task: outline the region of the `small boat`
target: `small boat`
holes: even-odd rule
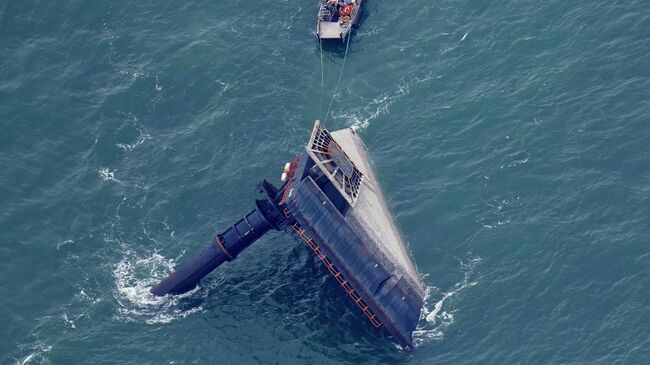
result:
[[[317,28],[316,34],[318,38],[322,40],[333,39],[337,39],[344,41],[354,27],[356,27],[361,12],[362,0],[340,0],[336,1],[328,0],[320,0],[319,6]]]

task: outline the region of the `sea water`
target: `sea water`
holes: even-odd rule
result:
[[[345,45],[322,45],[314,37],[317,1],[72,1],[0,1],[0,364],[230,364],[647,364],[650,360],[650,65],[650,11],[645,1],[367,1],[359,26],[346,49]],[[265,177],[278,184],[283,165],[302,149],[317,117],[331,130],[353,126],[363,139],[403,236],[429,294],[416,335],[416,351],[402,352],[383,332],[374,330],[306,246],[278,233],[265,236],[236,260],[221,267],[193,291],[178,297],[154,298],[147,290],[253,206],[256,183]]]

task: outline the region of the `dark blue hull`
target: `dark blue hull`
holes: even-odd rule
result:
[[[367,233],[348,223],[311,178],[306,178],[295,186],[287,204],[290,212],[299,224],[297,228],[298,234],[305,240],[313,239],[312,248],[325,264],[327,268],[335,277],[375,327],[385,327],[394,337],[404,347],[413,347],[412,334],[417,325],[424,299],[419,284],[408,279],[394,263],[380,251],[370,245],[371,239]]]

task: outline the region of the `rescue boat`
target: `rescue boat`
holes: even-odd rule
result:
[[[321,40],[338,40],[345,41],[350,34],[352,30],[358,23],[361,12],[363,0],[339,0],[335,2],[328,0],[320,0],[317,21],[316,35]]]

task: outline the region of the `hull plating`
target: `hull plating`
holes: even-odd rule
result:
[[[374,325],[373,316],[378,317],[380,322],[396,339],[403,346],[412,347],[412,332],[416,329],[424,299],[424,292],[416,269],[407,253],[393,219],[388,209],[369,163],[362,142],[352,129],[347,129],[331,133],[335,140],[349,158],[365,176],[355,206],[343,211],[328,196],[312,177],[306,174],[296,176],[286,202],[289,211],[305,232],[305,236],[313,239],[320,251],[333,265],[342,275],[362,300],[357,300],[355,295],[350,294]],[[303,162],[301,168],[309,171],[308,162]],[[300,160],[309,161],[309,156],[305,153]]]

